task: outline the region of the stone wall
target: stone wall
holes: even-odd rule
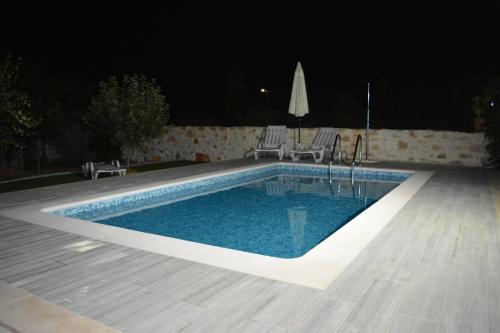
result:
[[[417,130],[380,130],[370,130],[369,143],[369,160],[401,161],[477,166],[485,165],[488,157],[485,147],[484,133],[468,133],[445,131]],[[138,162],[155,161],[166,161],[183,159],[190,160],[205,160],[216,161],[241,158],[249,155],[258,142],[264,131],[264,127],[250,127],[181,126],[177,127],[167,127],[162,137],[147,144],[143,150],[135,152],[132,159]],[[342,138],[342,149],[347,151],[348,157],[352,158],[356,138],[359,133],[364,137],[365,131],[361,129],[352,129],[338,128]],[[301,133],[301,141],[305,144],[311,143],[318,128],[302,128]],[[292,148],[297,138],[297,129],[287,129],[287,144]]]

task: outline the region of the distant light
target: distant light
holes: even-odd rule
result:
[[[269,91],[267,89],[263,88],[261,88],[260,91],[262,94],[267,94]]]
[[[494,101],[491,101],[490,104],[491,107],[494,107]]]

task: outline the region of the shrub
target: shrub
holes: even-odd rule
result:
[[[92,99],[88,121],[101,135],[104,133],[109,136],[113,144],[121,148],[122,152],[126,159],[129,167],[131,151],[142,147],[147,140],[155,138],[161,135],[163,128],[169,117],[169,106],[165,101],[165,97],[161,94],[161,90],[154,80],[150,80],[142,75],[125,75],[121,80],[111,76],[107,81],[100,83],[98,94]]]
[[[17,88],[18,74],[18,68],[20,63],[20,59],[15,59],[9,54],[0,60],[0,147],[8,156],[13,151],[18,151],[21,159],[23,155],[23,151],[26,147],[28,137],[32,135],[34,128],[38,125],[39,121],[29,113],[29,109],[31,105],[28,96]],[[7,163],[10,164],[10,158]]]
[[[473,108],[476,114],[477,115],[484,120],[484,128],[485,136],[488,141],[485,148],[488,150],[490,156],[489,161],[496,167],[500,168],[500,78],[496,79],[492,80],[483,88],[479,94],[474,97],[472,102]]]

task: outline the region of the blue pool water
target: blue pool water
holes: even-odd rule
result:
[[[359,172],[353,185],[345,169],[336,170],[331,184],[326,176],[326,168],[286,166],[279,165],[186,183],[178,185],[159,188],[152,191],[144,192],[58,210],[53,212],[60,215],[150,233],[201,243],[282,258],[295,258],[303,255],[395,187],[410,175],[404,173],[370,172]]]

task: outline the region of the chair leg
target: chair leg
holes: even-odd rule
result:
[[[313,156],[315,163],[319,163],[322,162],[324,155],[324,149],[321,150],[313,153]],[[316,153],[318,154],[318,158],[316,158]]]
[[[325,149],[323,148],[320,153],[320,156],[319,163],[323,161],[325,152]]]
[[[324,155],[324,151],[322,151],[318,152],[319,155],[317,159],[316,157],[316,153],[313,153],[314,158],[315,162],[316,163],[320,163],[323,159]]]
[[[91,162],[93,161],[89,162],[89,169],[90,175],[92,180],[96,179],[95,177],[96,173],[96,169],[93,162]]]

